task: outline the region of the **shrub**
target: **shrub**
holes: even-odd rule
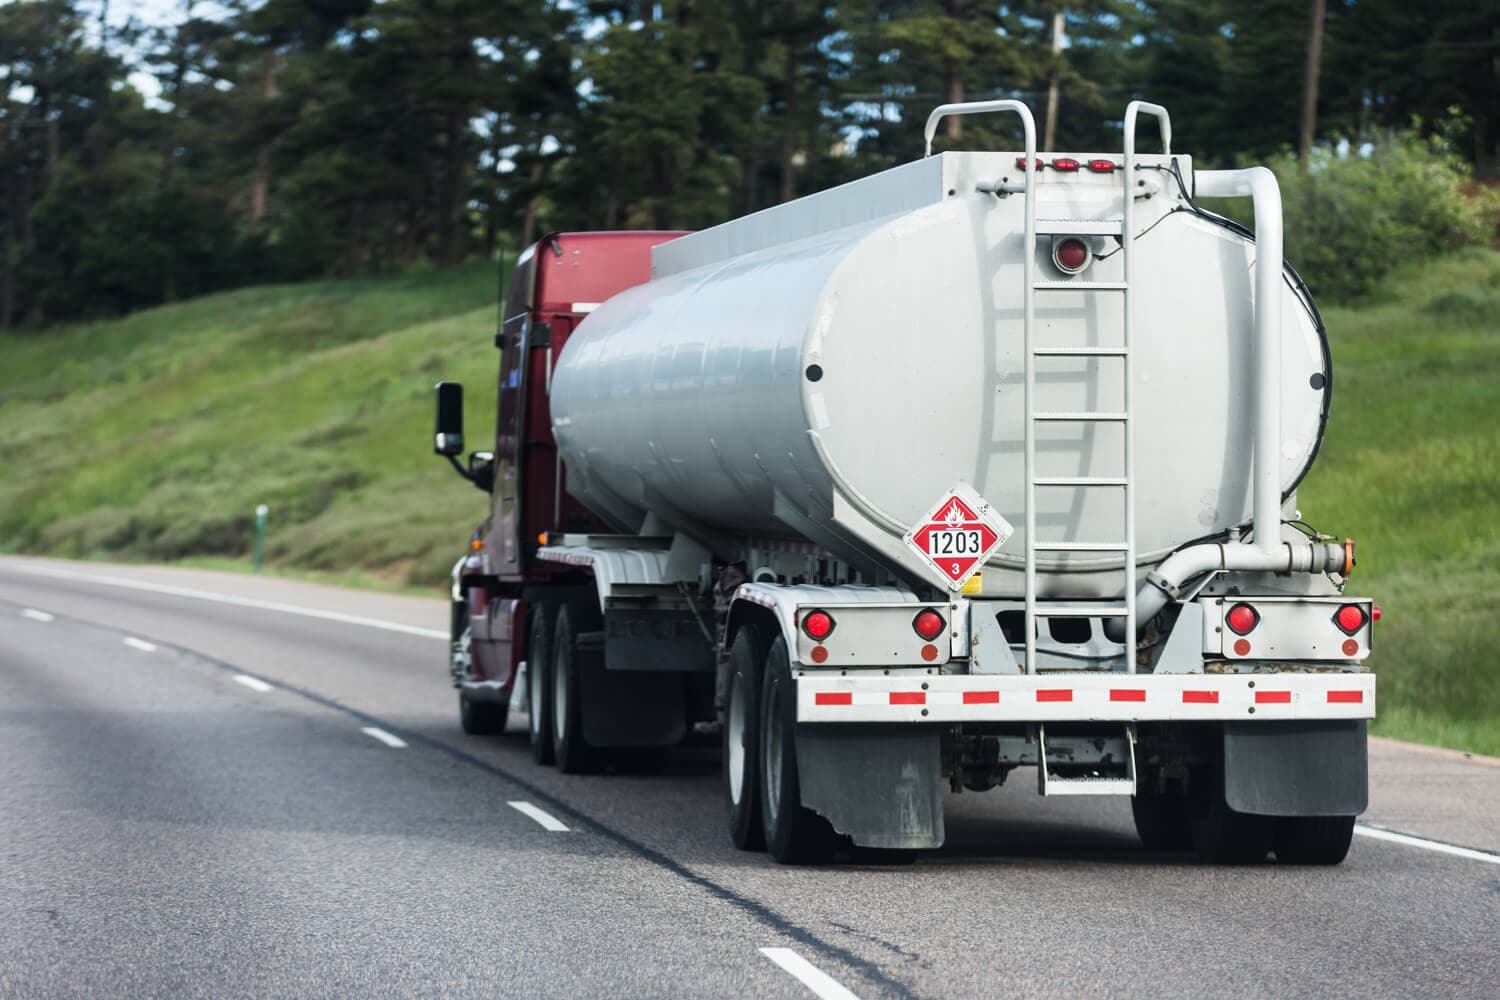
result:
[[[1464,193],[1469,177],[1467,166],[1439,142],[1403,134],[1364,153],[1318,147],[1303,171],[1290,153],[1275,158],[1268,164],[1279,177],[1284,203],[1286,258],[1300,271],[1317,298],[1345,302],[1372,294],[1392,268],[1458,248],[1486,243],[1494,236],[1496,197],[1493,192]]]

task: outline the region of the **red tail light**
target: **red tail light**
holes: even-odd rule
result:
[[[1092,159],[1086,164],[1089,170],[1096,173],[1109,173],[1118,168],[1114,162],[1106,159]]]
[[[1024,171],[1026,167],[1026,159],[1023,155],[1016,158],[1016,168]],[[1043,170],[1045,166],[1044,162],[1041,158],[1037,158],[1034,162],[1035,170],[1039,172]]]
[[[1054,243],[1053,254],[1054,262],[1059,269],[1069,274],[1075,274],[1083,270],[1088,264],[1090,257],[1089,247],[1082,240],[1075,238],[1065,238]]]
[[[919,612],[913,620],[913,628],[918,635],[925,640],[931,641],[937,639],[944,631],[946,627],[945,619],[937,612],[929,608]]]
[[[1056,158],[1051,162],[1051,166],[1055,169],[1061,172],[1076,172],[1080,167],[1080,162],[1072,158],[1062,157],[1064,158]]]
[[[1351,636],[1362,628],[1366,620],[1366,614],[1360,606],[1351,604],[1340,607],[1334,618],[1335,624],[1346,634]]]
[[[1237,604],[1230,609],[1226,616],[1226,623],[1232,631],[1240,635],[1245,635],[1252,631],[1258,624],[1261,617],[1254,608],[1247,604]]]
[[[820,610],[815,610],[805,615],[802,621],[802,629],[807,636],[817,642],[821,642],[827,638],[835,628],[835,622],[827,612]]]

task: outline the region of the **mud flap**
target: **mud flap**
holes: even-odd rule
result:
[[[1273,816],[1352,816],[1365,811],[1368,796],[1367,723],[1363,720],[1321,720],[1224,724],[1224,789],[1226,805],[1237,812]]]
[[[687,729],[685,675],[680,673],[618,672],[605,670],[602,649],[597,648],[580,657],[580,689],[582,697],[582,730],[586,743],[597,748],[656,747],[675,746],[684,739]]]
[[[797,767],[803,804],[829,820],[837,832],[850,836],[857,846],[875,848],[937,848],[945,839],[939,731],[935,728],[929,730],[875,725],[801,725],[796,728]]]

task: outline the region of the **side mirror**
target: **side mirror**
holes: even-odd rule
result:
[[[493,492],[495,475],[494,452],[479,451],[470,453],[468,459],[468,477],[475,486],[486,492]]]
[[[463,389],[461,383],[445,381],[436,384],[436,412],[434,450],[436,454],[452,457],[462,454],[464,448],[463,429]]]

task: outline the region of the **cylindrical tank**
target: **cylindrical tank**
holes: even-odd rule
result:
[[[789,537],[803,515],[858,550],[921,578],[921,564],[899,542],[903,533],[958,481],[970,483],[1019,529],[1024,522],[1023,201],[951,188],[915,208],[804,236],[792,204],[780,225],[794,238],[762,245],[672,272],[610,299],[580,325],[559,358],[550,393],[554,427],[574,492],[587,504],[684,517],[738,536]],[[1191,211],[1180,191],[1170,186],[1137,208],[1133,345],[1136,536],[1139,564],[1147,567],[1187,541],[1249,522],[1251,480],[1253,242]],[[1319,445],[1330,383],[1325,344],[1309,303],[1287,282],[1283,294],[1282,482],[1289,492],[1306,472]],[[1037,291],[1034,334],[1037,346],[1115,346],[1121,342],[1124,296],[1106,290]],[[1041,477],[1111,477],[1123,473],[1123,427],[1116,423],[1039,423],[1037,474]],[[1038,487],[1038,541],[1106,541],[1123,539],[1123,491],[1096,487]],[[1122,362],[1112,357],[1037,359],[1037,410],[1116,412],[1122,408]],[[1119,182],[1088,178],[1039,190],[1039,232],[1048,233],[1048,219],[1120,218]],[[1097,582],[1119,557],[1065,553],[1040,560],[1043,593],[1119,592],[1120,582]],[[1076,279],[1055,271],[1046,235],[1036,254],[1038,280],[1120,282],[1124,273],[1118,241],[1092,236],[1093,264]],[[1017,593],[1025,543],[1020,530],[989,563],[985,593]]]

